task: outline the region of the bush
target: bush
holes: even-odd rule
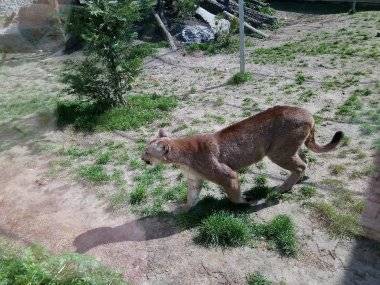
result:
[[[243,72],[239,72],[235,74],[234,74],[232,78],[230,79],[229,79],[227,83],[231,85],[238,85],[246,82],[252,79],[252,75],[250,73],[246,72],[242,73]]]
[[[204,219],[199,227],[198,234],[195,240],[199,243],[210,246],[238,246],[246,244],[250,239],[250,229],[249,225],[244,219],[237,217],[230,213],[226,212],[217,212]]]
[[[143,57],[153,51],[142,44],[134,44],[137,35],[135,31],[137,22],[141,19],[140,14],[143,5],[147,1],[117,1],[96,0],[92,1],[86,1],[84,9],[74,10],[74,14],[68,19],[67,30],[85,42],[85,60],[69,61],[66,64],[62,74],[61,81],[68,86],[63,90],[68,94],[73,94],[81,99],[85,99],[99,103],[105,106],[114,106],[126,103],[123,96],[129,88],[136,75],[139,73]]]
[[[176,0],[177,14],[179,18],[185,18],[190,17],[194,14],[199,1],[197,0]]]

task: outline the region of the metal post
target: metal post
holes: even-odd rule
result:
[[[244,0],[239,0],[239,28],[240,48],[240,72],[243,73],[245,72],[245,52],[244,33]]]
[[[356,11],[356,1],[353,1],[352,6],[352,12],[355,13]]]

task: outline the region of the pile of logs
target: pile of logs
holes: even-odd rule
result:
[[[270,6],[268,3],[255,0],[246,0],[244,11],[244,27],[260,37],[268,37],[265,33],[257,29],[257,27],[273,26],[277,22],[277,18],[273,16],[259,12],[262,8]],[[218,13],[223,13],[228,19],[236,19],[239,15],[239,4],[234,0],[202,0],[199,5],[200,5],[196,11],[196,14],[205,20],[203,15],[207,14],[213,16],[207,18],[212,19],[216,17],[205,9],[208,7]],[[156,21],[166,37],[172,49],[176,50],[175,40],[174,40],[166,26],[167,21],[165,20],[165,16],[162,8],[165,6],[162,2],[167,2],[164,0],[158,0],[156,10],[154,14]],[[206,22],[213,28],[209,21],[206,18]],[[172,4],[174,2],[168,1]]]
[[[273,25],[277,21],[276,17],[262,13],[258,11],[261,8],[269,6],[269,4],[258,1],[253,0],[245,1],[244,13],[245,15],[245,21],[251,25],[257,27],[268,25]],[[209,3],[217,7],[221,11],[230,13],[236,16],[238,16],[239,7],[237,2],[233,0],[205,0]]]

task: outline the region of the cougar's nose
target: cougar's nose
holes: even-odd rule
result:
[[[145,163],[149,165],[150,164],[152,163],[143,155],[141,158]]]

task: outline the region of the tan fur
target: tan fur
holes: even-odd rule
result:
[[[188,197],[187,206],[191,207],[197,202],[202,180],[206,179],[222,186],[231,201],[235,203],[246,203],[247,201],[242,197],[240,189],[238,175],[236,171],[259,161],[266,156],[278,165],[292,172],[285,182],[279,187],[279,191],[284,192],[291,190],[292,186],[302,177],[307,164],[299,157],[298,151],[305,142],[307,147],[316,152],[326,152],[335,148],[344,134],[337,132],[331,142],[325,146],[320,146],[314,141],[315,124],[312,115],[305,109],[287,106],[276,106],[256,115],[234,124],[212,134],[204,134],[181,138],[170,138],[160,129],[159,138],[150,141],[142,157],[145,162],[150,163],[158,161],[179,165],[188,178]]]

